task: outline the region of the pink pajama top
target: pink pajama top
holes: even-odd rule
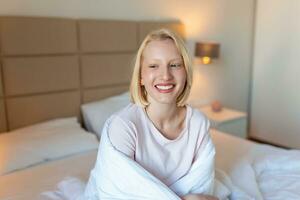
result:
[[[186,174],[189,170],[197,154],[201,153],[202,147],[203,149],[210,139],[209,132],[209,121],[201,112],[189,106],[186,106],[186,113],[184,129],[176,139],[170,140],[163,136],[148,117],[143,108],[138,106],[135,104],[130,104],[123,109],[112,116],[108,128],[108,134],[112,144],[118,150],[134,160],[153,175],[169,186]]]

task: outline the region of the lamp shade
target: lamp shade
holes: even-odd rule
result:
[[[201,57],[218,58],[219,56],[220,44],[216,43],[208,43],[198,42],[200,43],[196,43],[195,50],[195,56],[197,57]]]

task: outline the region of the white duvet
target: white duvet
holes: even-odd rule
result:
[[[286,150],[268,145],[258,144],[222,133],[214,130],[211,135],[216,147],[216,166],[223,169],[229,176],[234,185],[238,185],[244,192],[254,197],[254,199],[261,200],[296,200],[300,199],[300,150]]]
[[[245,200],[253,199],[258,200],[296,200],[300,199],[300,151],[292,150],[286,150],[266,145],[257,144],[221,133],[213,130],[212,138],[216,146],[217,156],[216,155],[218,169],[215,171],[214,190],[214,195],[222,199]],[[120,165],[120,158],[113,157],[117,166],[109,166],[118,168],[120,172],[113,175],[119,178],[121,173],[127,171],[128,175],[137,177],[131,173],[138,174],[139,178],[135,179],[124,179],[123,181],[111,179],[111,175],[106,175],[106,187],[109,187],[108,191],[113,191],[119,194],[113,198],[108,198],[111,194],[104,193],[102,198],[98,198],[97,195],[92,198],[95,189],[90,190],[88,189],[86,194],[93,194],[89,197],[83,197],[82,194],[85,188],[84,183],[74,177],[66,179],[58,184],[58,189],[53,192],[48,192],[43,194],[45,198],[56,200],[69,199],[118,199],[179,199],[174,188],[168,188],[142,169],[134,164],[126,162]],[[121,190],[139,191],[138,195],[159,195],[150,197],[144,196],[135,196],[135,198],[130,197]],[[189,189],[185,191],[177,193],[181,195],[187,193]],[[195,178],[188,184],[195,184]],[[135,189],[131,188],[133,185]],[[120,190],[119,193],[115,191]]]
[[[216,168],[221,170],[216,171],[215,176],[218,181],[215,181],[215,193],[222,194],[230,199],[253,199],[258,200],[262,199],[271,200],[296,200],[300,199],[300,151],[292,150],[284,150],[279,148],[258,144],[232,136],[213,130],[211,136],[216,148]],[[0,176],[0,200],[28,200],[65,199],[66,195],[71,200],[73,194],[76,197],[83,193],[88,177],[96,158],[96,151],[88,153],[84,153],[44,164],[2,176]],[[69,176],[73,178],[65,178]]]
[[[80,200],[84,199],[89,200],[118,200],[122,199],[141,200],[156,200],[160,199],[169,200],[180,200],[182,196],[192,193],[215,195],[221,199],[227,199],[231,196],[235,195],[235,199],[253,199],[242,191],[238,189],[222,171],[217,172],[217,179],[214,178],[214,159],[215,151],[212,142],[208,143],[201,154],[196,158],[189,172],[168,187],[138,164],[114,148],[109,139],[104,127],[104,131],[102,135],[97,164],[91,173],[91,176],[84,193],[80,194],[84,190],[83,187],[84,184],[75,178],[69,178],[59,183],[57,191],[42,194],[49,199],[55,199]]]
[[[270,154],[263,155],[255,159],[253,166],[256,176],[258,186],[264,199],[277,200],[282,200],[280,199],[289,200],[287,199],[293,200],[300,199],[300,152],[293,150],[275,150],[270,147],[265,149],[265,152],[272,151],[272,153]]]

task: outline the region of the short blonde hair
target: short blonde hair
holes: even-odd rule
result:
[[[177,106],[184,106],[189,95],[191,89],[193,73],[193,70],[190,57],[189,58],[188,52],[182,39],[177,35],[173,32],[167,29],[160,29],[154,31],[150,33],[146,36],[136,54],[134,61],[134,65],[132,77],[130,87],[131,101],[140,106],[145,107],[150,104],[147,99],[147,94],[145,88],[141,84],[141,67],[142,55],[145,48],[149,42],[153,41],[171,39],[174,43],[182,57],[187,77],[185,86],[182,92],[178,97],[176,103],[177,101]]]

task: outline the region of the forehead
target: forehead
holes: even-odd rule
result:
[[[178,49],[173,40],[171,39],[167,39],[163,40],[155,40],[151,41],[146,45],[142,54],[143,57],[146,58],[157,58],[164,57],[181,58],[181,54]]]

